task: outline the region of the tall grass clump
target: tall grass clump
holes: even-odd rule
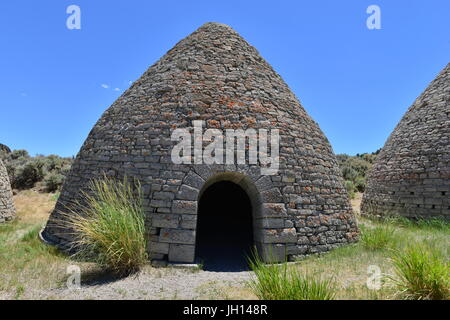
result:
[[[450,297],[450,264],[444,255],[440,251],[435,248],[424,245],[417,244],[408,247],[402,252],[396,252],[392,259],[394,267],[395,274],[392,279],[397,290],[397,296],[408,299],[422,300],[426,299],[435,300],[448,300]]]
[[[427,230],[433,231],[434,230],[448,232],[450,232],[450,222],[444,218],[440,217],[410,219],[400,216],[390,216],[385,218],[385,222],[406,228],[411,228]]]
[[[301,274],[298,270],[294,269],[288,267],[286,262],[282,264],[264,264],[257,254],[250,260],[249,258],[249,264],[255,275],[249,284],[253,292],[259,299],[268,300],[333,300],[337,291],[332,280],[320,280],[310,276]]]
[[[389,225],[384,224],[382,225],[376,226],[372,228],[367,227],[363,225],[360,226],[361,231],[361,235],[360,240],[364,247],[370,250],[380,250],[388,248],[393,244],[394,236],[394,232],[395,232],[394,228]]]
[[[125,178],[122,182],[105,176],[101,179],[91,181],[88,192],[82,192],[82,199],[76,211],[70,211],[64,215],[66,226],[74,236],[73,245],[77,252],[75,256],[91,259],[102,267],[119,275],[126,275],[137,271],[147,262],[144,215],[142,207],[141,189],[139,182],[131,183]]]

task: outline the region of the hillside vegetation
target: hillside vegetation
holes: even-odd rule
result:
[[[10,181],[13,189],[22,190],[36,188],[43,192],[54,192],[60,189],[64,181],[66,175],[70,169],[73,159],[60,157],[56,155],[51,155],[47,156],[39,155],[33,157],[25,150],[15,150],[11,152],[3,148],[0,152],[0,158],[4,163],[9,175]]]
[[[13,189],[22,190],[30,189],[36,187],[42,192],[54,192],[60,189],[64,181],[66,175],[70,169],[73,159],[68,157],[64,158],[56,155],[51,155],[47,156],[39,155],[33,157],[25,150],[18,150],[10,151],[6,146],[0,150],[0,159],[2,159],[7,169]],[[365,189],[367,176],[370,169],[376,157],[380,150],[373,153],[365,153],[352,156],[345,154],[339,154],[336,156],[345,181],[345,186],[352,200],[358,192],[363,193]]]
[[[375,151],[377,152],[372,153],[368,153],[358,154],[354,156],[350,156],[346,154],[339,154],[336,156],[342,173],[345,181],[345,186],[352,200],[357,192],[364,193],[366,186],[366,182],[368,174],[380,150]]]

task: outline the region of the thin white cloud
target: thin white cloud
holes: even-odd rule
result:
[[[120,88],[115,88],[114,91],[120,91]]]
[[[108,89],[109,87],[109,85],[105,84],[101,84],[101,87],[105,89]]]

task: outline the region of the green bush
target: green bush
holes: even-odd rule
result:
[[[404,252],[397,252],[393,257],[393,261],[396,275],[392,278],[396,287],[398,296],[402,298],[420,300],[426,299],[437,300],[446,300],[450,298],[450,264],[442,253],[435,248],[423,245],[416,245],[408,247]]]
[[[340,168],[345,181],[351,181],[353,184],[352,188],[347,188],[348,193],[352,197],[355,191],[361,192],[365,191],[366,184],[366,180],[368,173],[371,168],[376,157],[379,151],[370,154],[366,153],[362,154],[358,154],[355,156],[351,156],[344,154],[338,154],[337,157]]]
[[[59,190],[65,177],[70,169],[73,159],[71,158],[63,158],[56,155],[43,156],[39,155],[31,158],[26,150],[16,150],[9,152],[0,151],[0,157],[3,161],[8,172],[12,187],[16,189],[29,189],[37,186],[39,190],[43,190],[44,188],[39,188],[43,185],[46,191],[54,191]]]
[[[31,161],[22,166],[17,169],[13,182],[13,187],[19,189],[25,189],[34,187],[35,183],[42,180],[44,178],[45,174],[44,162],[39,159]]]
[[[360,240],[364,247],[370,250],[379,250],[389,248],[393,244],[395,229],[388,225],[383,225],[377,226],[373,228],[369,228],[363,225],[360,225],[361,235]]]
[[[30,157],[28,152],[25,150],[15,150],[10,153],[10,155],[11,159],[16,160],[22,158],[28,158]]]
[[[358,176],[358,172],[354,169],[353,168],[348,166],[344,166],[342,169],[342,173],[345,180],[349,180],[351,181],[355,180]]]
[[[65,177],[64,175],[57,173],[51,173],[45,178],[45,182],[46,190],[49,192],[54,192],[60,189],[64,181]]]
[[[362,177],[359,176],[355,178],[354,183],[355,189],[359,192],[363,193],[365,191],[366,183],[366,179]]]
[[[256,254],[249,262],[251,268],[255,274],[254,278],[249,283],[252,290],[259,299],[268,300],[330,300],[334,299],[336,293],[336,289],[333,281],[329,280],[323,280],[317,279],[310,275],[301,274],[299,271],[288,267],[287,263],[279,264],[264,264]]]
[[[345,187],[350,198],[350,199],[354,199],[355,197],[355,189],[354,185],[352,181],[347,180],[345,181],[344,182],[344,187]]]
[[[125,275],[139,270],[147,261],[147,255],[145,234],[144,215],[141,202],[141,191],[139,183],[131,184],[126,179],[119,181],[112,178],[105,177],[101,179],[92,181],[88,192],[82,192],[82,196],[84,205],[79,204],[78,208],[83,210],[82,215],[76,210],[63,214],[68,221],[67,228],[72,231],[75,237],[72,244],[78,251],[75,256],[92,259],[102,267],[120,275]]]

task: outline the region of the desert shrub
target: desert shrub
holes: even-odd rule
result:
[[[355,189],[359,192],[363,193],[365,191],[366,183],[366,179],[363,177],[359,176],[355,178],[354,183]]]
[[[35,183],[42,180],[44,178],[45,174],[44,162],[39,159],[35,159],[26,163],[26,164],[18,168],[14,175],[13,187],[19,189],[25,189],[34,187]]]
[[[45,181],[46,190],[49,192],[54,192],[60,189],[64,181],[65,177],[64,175],[57,173],[50,173],[50,174],[46,176]]]
[[[145,234],[144,215],[141,202],[141,192],[139,183],[131,183],[125,179],[121,181],[112,178],[105,177],[101,179],[92,181],[88,192],[82,192],[83,205],[79,204],[78,208],[83,210],[82,214],[74,211],[63,214],[68,221],[67,229],[72,230],[75,237],[72,244],[78,251],[76,256],[91,259],[102,267],[120,275],[124,275],[137,271],[146,263],[147,259]]]
[[[323,280],[317,279],[310,275],[302,274],[296,269],[289,268],[286,262],[282,264],[264,264],[256,254],[249,262],[251,268],[255,274],[254,278],[249,283],[252,290],[259,299],[268,300],[331,300],[335,298],[336,289],[333,280]]]
[[[354,184],[352,190],[347,189],[351,197],[355,191],[361,192],[365,192],[366,183],[366,179],[369,171],[379,151],[370,154],[366,153],[362,154],[358,154],[354,156],[350,156],[345,154],[338,154],[337,157],[340,168],[343,176],[346,181],[350,181]]]
[[[51,171],[56,170],[61,170],[64,165],[64,159],[56,155],[50,155],[46,157],[46,164],[47,170]]]
[[[16,160],[22,158],[28,158],[30,157],[28,152],[25,150],[13,150],[9,155],[11,159]]]
[[[62,181],[70,169],[73,159],[71,158],[63,158],[56,155],[45,156],[39,155],[31,158],[26,150],[15,150],[9,153],[0,150],[0,157],[4,163],[8,173],[12,187],[16,189],[29,189],[38,186],[40,190],[53,191],[60,189]],[[45,188],[40,188],[43,184]]]
[[[369,228],[363,225],[360,225],[361,233],[360,240],[364,247],[370,250],[379,250],[388,248],[393,245],[395,229],[392,226],[383,224],[373,228]]]
[[[415,244],[406,248],[404,252],[397,252],[393,256],[393,260],[395,275],[392,279],[397,290],[398,297],[409,299],[421,300],[426,299],[437,300],[450,299],[450,264],[442,253],[435,248],[424,245]]]
[[[344,182],[344,186],[346,189],[348,193],[350,198],[353,199],[355,196],[355,187],[352,181],[347,180],[345,181]]]
[[[345,180],[353,182],[351,181],[355,180],[358,176],[358,175],[357,171],[352,168],[353,167],[348,166],[344,166],[342,169],[342,173]]]

